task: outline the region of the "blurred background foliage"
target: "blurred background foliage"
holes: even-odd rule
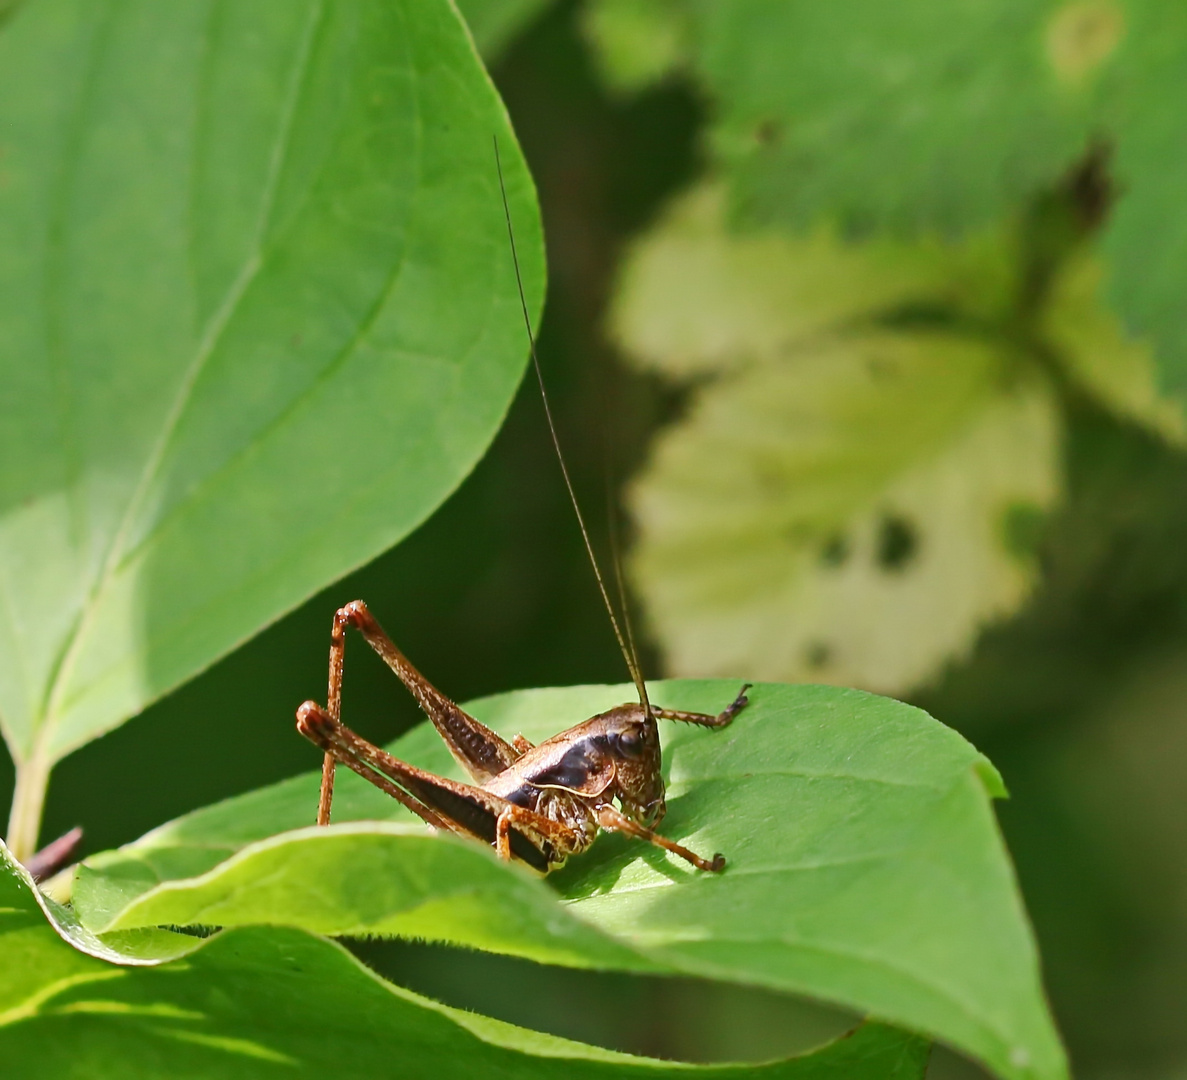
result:
[[[1179,393],[1187,382],[1187,317],[1178,295],[1187,270],[1187,217],[1179,196],[1187,177],[1176,95],[1187,74],[1187,12],[1152,0],[879,5],[643,0],[496,3],[461,4],[514,120],[540,190],[548,238],[551,289],[539,347],[580,497],[596,520],[611,476],[651,672],[845,682],[911,699],[966,734],[999,765],[1013,796],[998,809],[1044,956],[1047,983],[1078,1077],[1178,1077],[1187,1073],[1187,837],[1182,794],[1187,767],[1187,470]],[[316,765],[316,754],[293,733],[293,708],[323,689],[330,613],[344,601],[363,596],[415,663],[457,699],[518,687],[624,678],[549,447],[536,391],[526,382],[492,451],[442,510],[400,547],[315,598],[198,679],[62,763],[53,776],[43,836],[83,823],[89,852],[116,845],[185,810]],[[838,1018],[806,1005],[688,982],[560,971],[392,941],[359,945],[362,955],[399,982],[506,1019],[624,1049],[694,1060],[769,1057],[838,1029]],[[382,741],[418,720],[416,708],[377,660],[353,652],[343,705],[353,727]],[[978,1075],[941,1051],[932,1075]]]

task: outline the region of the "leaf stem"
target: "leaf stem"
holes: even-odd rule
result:
[[[8,826],[6,843],[15,858],[23,864],[36,852],[46,794],[52,765],[39,746],[29,759],[17,766],[15,788]]]

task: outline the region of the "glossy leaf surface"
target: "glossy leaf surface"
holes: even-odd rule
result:
[[[1003,1077],[1064,1077],[1066,1066],[1042,996],[1033,944],[989,802],[1002,786],[994,768],[964,740],[917,709],[884,698],[836,688],[763,684],[731,728],[717,732],[674,726],[665,732],[670,802],[663,833],[707,854],[722,850],[730,860],[723,875],[701,874],[654,848],[611,835],[543,881],[501,863],[479,845],[364,825],[266,838],[308,824],[315,808],[317,777],[311,774],[197,812],[157,830],[130,847],[89,861],[76,885],[74,900],[92,930],[172,923],[287,923],[330,933],[405,933],[565,964],[670,971],[812,995],[933,1035],[985,1061]],[[533,741],[631,697],[626,687],[582,687],[505,695],[474,704],[475,714],[507,735],[522,732]],[[670,707],[716,711],[734,697],[736,682],[655,683],[652,699]],[[334,819],[409,820],[385,795],[345,775]],[[427,725],[400,739],[393,751],[428,768],[457,774],[442,743]]]
[[[814,1080],[840,1074],[860,1080],[920,1080],[926,1068],[928,1045],[919,1039],[874,1023],[802,1057],[763,1065],[697,1067],[634,1057],[534,1032],[444,1006],[382,981],[337,945],[299,930],[279,928],[234,929],[205,940],[183,936],[189,955],[183,960],[146,967],[143,948],[133,959],[138,966],[120,966],[77,951],[54,931],[30,881],[0,844],[0,949],[6,961],[0,972],[0,1059],[7,1075],[40,1077],[199,1078],[298,1076],[439,1077],[505,1076],[546,1078],[703,1077],[718,1080],[749,1075],[778,1080]]]

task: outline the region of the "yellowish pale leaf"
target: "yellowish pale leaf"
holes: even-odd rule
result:
[[[951,334],[883,332],[844,336],[790,362],[760,366],[704,389],[686,420],[665,432],[631,494],[639,535],[630,568],[670,671],[835,682],[898,693],[924,681],[970,645],[983,622],[1010,613],[1025,599],[1033,578],[1033,560],[1018,535],[1056,500],[1059,489],[1059,418],[1050,395],[1039,382],[1016,377],[1009,353]]]
[[[640,537],[631,566],[670,672],[828,681],[895,693],[921,684],[970,647],[982,625],[1018,610],[1033,584],[1033,550],[1044,513],[1059,497],[1060,414],[1050,377],[1051,359],[1077,390],[1173,440],[1185,438],[1180,404],[1158,395],[1153,358],[1100,302],[1100,264],[1083,254],[1062,268],[1035,319],[1019,322],[1018,300],[1026,280],[1024,252],[1000,229],[955,245],[932,240],[847,242],[828,228],[797,236],[783,230],[731,231],[722,188],[708,183],[688,193],[627,256],[610,316],[610,334],[635,366],[695,385],[686,417],[660,436],[631,497]]]
[[[988,315],[1005,304],[1011,288],[1006,250],[997,239],[984,235],[957,248],[930,241],[907,245],[888,240],[846,243],[827,227],[798,237],[777,230],[732,233],[725,222],[725,192],[709,183],[688,193],[649,234],[636,244],[624,262],[609,320],[610,336],[636,365],[675,378],[688,378],[733,369],[759,359],[780,357],[816,334],[840,324],[858,322],[910,307],[953,308]]]

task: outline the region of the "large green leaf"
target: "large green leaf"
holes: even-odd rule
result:
[[[136,712],[323,586],[397,541],[427,516],[471,469],[498,427],[520,376],[526,351],[491,144],[499,138],[531,307],[539,308],[543,279],[540,225],[531,182],[500,102],[452,5],[444,0],[306,0],[278,5],[207,0],[36,0],[20,7],[0,38],[0,362],[5,390],[0,397],[0,721],[17,764],[34,773]]]
[[[804,223],[823,211],[856,229],[878,225],[959,227],[989,222],[1054,178],[1078,152],[1093,125],[1093,109],[1121,35],[1106,36],[1102,48],[1084,58],[1068,57],[1058,4],[1013,0],[991,4],[945,4],[924,0],[887,5],[865,0],[842,4],[783,3],[778,0],[734,0],[725,4],[699,3],[694,65],[720,104],[715,146],[737,174],[737,192],[752,214]],[[1074,0],[1063,8],[1114,8],[1113,3]]]
[[[541,962],[645,971],[665,970],[556,907],[554,894],[533,878],[510,871],[481,847],[455,839],[434,837],[415,825],[366,821],[321,828],[310,826],[250,844],[199,878],[168,879],[171,874],[195,870],[194,861],[216,861],[219,855],[175,848],[130,850],[82,869],[75,898],[88,923],[106,932],[168,924],[228,926],[284,923],[327,934],[424,937],[528,957]],[[223,838],[211,837],[215,850]]]
[[[759,678],[820,680],[894,693],[918,685],[971,645],[984,622],[1013,612],[1029,594],[1035,573],[1031,553],[1008,543],[1010,515],[1042,513],[1059,492],[1058,412],[1039,369],[1006,333],[1016,289],[1010,246],[991,233],[963,245],[843,242],[827,228],[799,239],[772,228],[736,235],[726,228],[720,190],[705,186],[680,201],[634,249],[625,263],[611,314],[612,332],[631,362],[696,387],[682,417],[659,436],[630,493],[638,535],[630,566],[669,670],[675,674],[746,671]],[[1127,389],[1137,382],[1111,351],[1099,349],[1101,377]],[[1079,352],[1062,347],[1071,372]],[[1077,313],[1095,310],[1082,300]]]
[[[185,961],[159,966],[117,966],[71,948],[46,921],[46,903],[0,843],[0,1014],[0,1058],[5,1076],[159,1078],[310,1076],[428,1077],[686,1077],[726,1078],[748,1076],[810,1080],[839,1075],[866,1080],[920,1080],[927,1065],[927,1042],[874,1023],[802,1057],[764,1065],[695,1067],[634,1057],[552,1037],[437,1004],[380,980],[335,944],[297,930],[253,928],[226,932],[206,941],[190,937]]]
[[[1067,1069],[1041,993],[1034,947],[987,795],[1003,792],[995,770],[967,742],[917,709],[855,690],[764,684],[752,691],[752,703],[726,731],[714,732],[680,727],[664,732],[670,809],[662,831],[701,852],[723,851],[730,861],[722,876],[697,873],[658,850],[618,837],[604,837],[587,853],[541,882],[476,845],[382,824],[306,829],[273,839],[271,834],[308,825],[316,805],[317,776],[310,774],[197,812],[162,827],[127,848],[90,860],[75,885],[75,905],[92,930],[171,923],[288,923],[328,933],[404,933],[566,964],[672,971],[817,996],[939,1038],[986,1062],[1004,1077],[1061,1078]],[[473,704],[474,712],[501,731],[538,739],[630,696],[627,687],[581,687],[505,695]],[[350,774],[342,778],[334,819],[408,820],[407,814]],[[676,708],[718,709],[736,693],[736,682],[655,683],[653,699]],[[439,738],[425,725],[399,740],[393,751],[426,767],[458,775]]]

